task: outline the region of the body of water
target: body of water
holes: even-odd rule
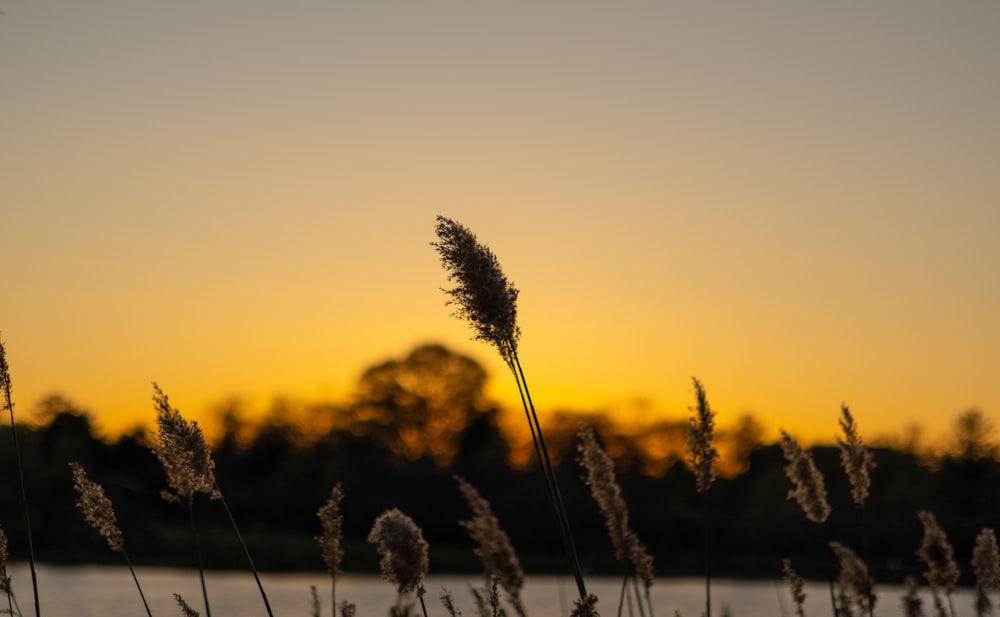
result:
[[[141,617],[146,613],[129,571],[123,567],[63,567],[40,565],[37,569],[43,617]],[[786,586],[780,581],[745,581],[719,580],[712,583],[713,615],[721,615],[725,608],[732,617],[794,617],[795,611]],[[330,616],[330,576],[318,574],[266,574],[261,577],[275,617],[308,617],[311,613],[311,585],[320,593],[323,617]],[[154,617],[182,615],[173,594],[178,593],[196,610],[205,615],[203,599],[197,572],[154,568],[140,568],[136,571]],[[248,572],[209,572],[206,579],[213,617],[242,617],[267,614],[252,575]],[[384,617],[396,599],[394,586],[377,577],[345,574],[337,579],[337,600],[356,603],[358,617]],[[536,576],[527,578],[522,596],[530,617],[566,616],[577,591],[572,578]],[[699,579],[659,579],[651,590],[656,617],[674,617],[676,610],[686,617],[699,617],[705,610],[704,581]],[[425,581],[428,616],[447,616],[439,598],[444,588],[450,591],[458,608],[465,617],[476,617],[475,604],[469,586],[483,586],[482,578],[463,576],[431,576]],[[587,579],[588,591],[599,596],[599,613],[605,617],[616,616],[622,580],[596,577]],[[30,574],[26,564],[13,564],[9,569],[17,599],[25,617],[34,614]],[[827,585],[813,582],[807,585],[806,616],[817,617],[832,615]],[[891,586],[879,586],[876,616],[901,615],[902,588]],[[973,615],[973,593],[963,589],[953,597],[957,615]],[[925,614],[934,614],[929,592],[923,591]]]

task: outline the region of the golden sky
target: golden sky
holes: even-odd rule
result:
[[[1000,420],[1000,3],[910,1],[826,3],[548,2],[134,1],[2,0],[0,20],[0,322],[20,411],[57,391],[89,409],[108,430],[151,419],[154,380],[192,418],[235,395],[264,409],[276,395],[306,401],[347,399],[363,368],[433,340],[473,356],[491,370],[491,395],[513,403],[517,393],[501,361],[443,306],[445,277],[432,246],[435,214],[460,220],[493,249],[520,293],[521,356],[539,408],[613,409],[615,413],[685,417],[692,402],[691,376],[703,381],[722,427],[744,411],[806,439],[832,439],[841,402],[848,402],[865,436],[897,432],[919,423],[930,437],[946,433],[955,415],[973,406]]]

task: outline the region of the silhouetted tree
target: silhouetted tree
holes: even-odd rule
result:
[[[358,385],[357,399],[351,410],[354,422],[362,426],[395,453],[412,461],[429,454],[439,465],[447,465],[458,449],[459,437],[472,420],[487,407],[483,392],[487,374],[475,360],[436,344],[419,346],[402,359],[393,359],[372,367],[365,371]]]

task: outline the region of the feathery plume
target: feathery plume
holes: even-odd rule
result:
[[[839,560],[841,571],[837,584],[840,588],[844,599],[858,608],[861,614],[870,614],[876,602],[876,597],[873,590],[873,581],[869,574],[868,566],[849,547],[839,542],[833,541],[828,544]],[[847,608],[845,604],[842,608]]]
[[[154,401],[157,413],[158,439],[153,448],[166,473],[169,485],[173,492],[164,490],[161,494],[165,500],[178,503],[191,503],[196,493],[204,493],[217,500],[221,497],[217,487],[214,471],[214,462],[197,421],[187,422],[176,409],[170,406],[168,398],[154,382]]]
[[[15,456],[18,478],[19,495],[27,544],[28,556],[34,598],[35,616],[41,617],[38,585],[29,512],[25,486],[22,460],[14,417],[14,406],[11,395],[11,379],[4,344],[0,338],[0,390],[3,396],[3,408],[9,412],[12,439],[14,444]],[[12,599],[12,593],[8,597]]]
[[[990,528],[983,528],[976,537],[972,557],[972,563],[976,577],[976,611],[979,616],[993,614],[993,605],[988,594],[1000,588],[1000,553],[994,531]]]
[[[960,571],[953,557],[954,551],[945,533],[938,524],[934,515],[927,511],[918,511],[918,516],[924,528],[922,543],[916,553],[918,557],[926,563],[929,569],[924,575],[933,588],[943,590],[948,596],[955,591],[959,577]]]
[[[911,576],[907,576],[904,581],[906,592],[901,601],[904,613],[904,617],[924,617],[922,608],[923,602],[918,596],[918,584],[917,579]]]
[[[2,391],[4,397],[3,400],[4,405],[2,409],[4,411],[9,410],[13,413],[13,405],[11,399],[10,392],[12,387],[10,374],[4,346],[2,340],[0,340],[0,391]]]
[[[332,612],[336,612],[336,579],[340,571],[340,565],[343,554],[341,544],[343,521],[343,516],[340,511],[340,504],[344,496],[340,482],[332,489],[330,498],[317,512],[323,532],[316,539],[321,549],[322,556],[331,577],[331,602]]]
[[[461,612],[454,604],[454,599],[451,593],[444,587],[440,599],[443,606],[444,606],[450,617],[461,617]]]
[[[788,499],[794,498],[801,506],[808,519],[818,523],[824,523],[830,514],[830,508],[827,501],[825,487],[822,475],[816,467],[811,455],[802,449],[798,442],[785,431],[781,429],[781,445],[784,456],[789,464],[785,469],[786,474],[796,487],[788,492]]]
[[[518,291],[507,279],[500,267],[498,260],[489,248],[479,243],[473,233],[466,227],[446,217],[438,216],[436,230],[439,241],[431,243],[438,251],[444,267],[449,271],[448,280],[456,283],[455,287],[445,291],[450,297],[448,304],[457,306],[455,315],[470,322],[476,332],[475,339],[493,344],[509,364],[520,335],[516,317],[516,303]]]
[[[90,480],[82,466],[77,461],[73,461],[68,464],[72,471],[74,486],[79,495],[76,505],[88,523],[104,537],[112,551],[119,552],[124,552],[124,537],[117,524],[116,517],[112,503],[106,495],[102,486]]]
[[[345,495],[339,482],[332,490],[330,499],[319,509],[317,514],[322,526],[322,535],[315,537],[322,551],[322,556],[329,573],[334,576],[340,573],[340,565],[344,551],[341,546],[343,516],[340,511],[340,503]]]
[[[783,573],[785,582],[789,585],[791,595],[796,607],[796,614],[800,617],[805,617],[804,610],[804,603],[806,598],[806,594],[804,590],[805,581],[794,569],[791,564],[791,560],[787,558],[783,560]]]
[[[844,434],[843,437],[838,436],[837,441],[840,451],[842,466],[848,477],[851,487],[852,499],[857,506],[862,506],[868,497],[871,482],[869,473],[876,465],[869,449],[865,447],[857,430],[856,424],[847,405],[842,404],[842,413],[839,424]]]
[[[356,611],[356,604],[345,601],[339,605],[340,613],[341,617],[355,617]]]
[[[384,578],[388,581],[397,584],[399,594],[417,590],[429,569],[428,547],[421,530],[412,519],[397,509],[393,508],[384,512],[376,519],[368,537],[368,542],[376,544],[381,557],[380,567]]]
[[[505,617],[506,613],[502,607],[500,601],[499,589],[500,583],[499,578],[495,572],[489,576],[489,584],[487,588],[487,597],[491,612],[491,617]]]
[[[600,617],[596,606],[598,599],[595,595],[591,594],[585,599],[577,599],[574,603],[574,607],[569,617]]]
[[[186,617],[199,617],[199,613],[187,604],[181,595],[175,593],[174,597],[182,611],[183,615]]]
[[[320,617],[321,610],[321,605],[317,589],[315,585],[310,585],[310,617]]]
[[[494,574],[507,593],[514,598],[518,598],[524,582],[524,572],[507,535],[500,525],[487,500],[481,496],[477,489],[460,477],[454,476],[462,494],[473,513],[473,518],[459,523],[478,544],[475,553],[481,561],[487,574]]]
[[[688,431],[686,436],[690,456],[689,461],[695,474],[697,490],[700,494],[706,492],[717,477],[714,464],[718,457],[718,452],[712,445],[715,412],[710,408],[704,388],[697,378],[693,378],[697,402],[696,407],[692,409],[695,415],[689,419]]]
[[[655,577],[652,559],[628,524],[628,508],[621,495],[621,491],[616,479],[613,461],[598,444],[592,427],[582,423],[577,433],[580,443],[577,448],[580,455],[579,462],[587,472],[586,482],[605,519],[606,526],[614,549],[615,558],[624,564],[631,565],[637,577],[641,579],[647,589],[652,585]]]
[[[9,591],[10,587],[10,579],[7,572],[8,554],[8,540],[4,530],[0,527],[0,591]]]

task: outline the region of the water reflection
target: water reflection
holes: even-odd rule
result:
[[[38,574],[43,616],[50,617],[132,617],[144,614],[143,606],[126,567],[63,567],[39,565]],[[770,617],[795,614],[785,586],[779,581],[712,581],[713,614],[720,614],[725,606],[733,617]],[[307,617],[311,609],[310,586],[316,586],[322,602],[322,615],[330,616],[330,578],[318,574],[266,574],[261,577],[276,617]],[[204,614],[200,587],[196,572],[154,568],[136,569],[154,617],[181,614],[172,594],[180,593],[191,606]],[[206,579],[214,617],[240,617],[267,614],[250,572],[211,572]],[[393,586],[374,576],[346,575],[338,579],[337,598],[357,604],[357,617],[384,616],[395,599]],[[529,616],[544,617],[568,614],[567,604],[574,599],[575,585],[570,577],[528,576],[523,595]],[[653,600],[657,615],[701,615],[704,611],[704,582],[697,579],[659,579],[653,589]],[[439,599],[443,588],[449,589],[461,614],[472,617],[477,613],[469,587],[482,585],[480,577],[456,576],[431,576],[426,580],[428,615],[446,615]],[[587,590],[600,596],[599,611],[603,616],[616,615],[621,581],[607,578],[589,578]],[[9,570],[24,615],[33,614],[30,574],[25,564],[13,564]],[[827,585],[810,582],[807,591],[806,613],[812,616],[831,615]],[[900,600],[904,590],[895,586],[879,586],[876,612],[883,615],[902,614]],[[956,610],[962,614],[972,612],[973,593],[963,589],[955,595]],[[931,598],[924,590],[925,607],[931,608]]]

